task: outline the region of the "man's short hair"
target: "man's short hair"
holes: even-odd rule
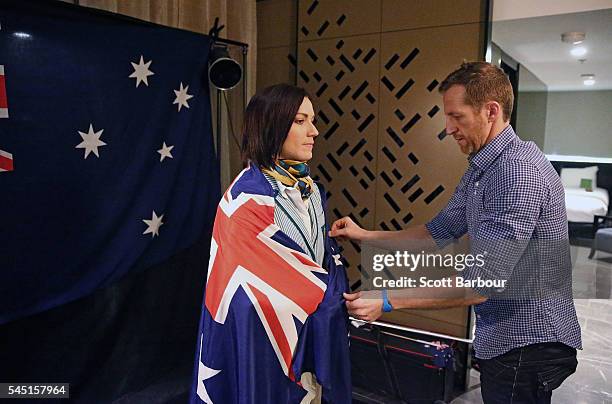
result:
[[[514,96],[512,86],[508,77],[502,69],[492,64],[485,62],[475,61],[477,62],[463,62],[459,68],[448,75],[444,80],[439,87],[439,91],[443,94],[453,85],[461,85],[465,87],[466,93],[465,102],[479,111],[485,103],[489,101],[497,101],[502,107],[504,121],[509,121],[513,108]]]

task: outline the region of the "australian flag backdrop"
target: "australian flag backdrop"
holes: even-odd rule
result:
[[[71,382],[71,399],[82,402],[144,402],[167,401],[189,388],[214,212],[220,197],[218,163],[213,149],[207,70],[209,37],[57,1],[27,0],[1,0],[0,5],[0,143],[5,170],[0,170],[0,382]]]

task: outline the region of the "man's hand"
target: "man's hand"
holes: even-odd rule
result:
[[[354,222],[351,218],[346,216],[336,221],[332,224],[331,230],[329,234],[330,237],[337,237],[342,240],[347,239],[358,241],[362,241],[366,236],[368,232],[356,224]]]
[[[344,293],[343,295],[346,300],[346,304],[349,314],[358,319],[369,322],[377,320],[383,313],[382,309],[383,303],[380,293],[376,293],[375,291],[370,291],[366,293],[358,292],[351,294]]]

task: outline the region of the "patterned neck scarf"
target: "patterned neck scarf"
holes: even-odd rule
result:
[[[297,186],[301,193],[302,199],[307,199],[313,191],[314,187],[313,181],[310,176],[310,171],[308,165],[304,162],[289,160],[277,159],[275,164],[271,169],[265,168],[262,170],[286,186],[293,187],[297,184]]]

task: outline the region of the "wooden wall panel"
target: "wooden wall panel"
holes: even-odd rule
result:
[[[257,36],[259,48],[285,47],[295,47],[296,43],[297,9],[297,2],[293,0],[265,0],[257,2]]]
[[[464,308],[451,308],[453,309],[435,310],[395,310],[390,313],[385,314],[382,318],[383,321],[387,321],[396,324],[405,325],[413,328],[451,335],[461,338],[467,338],[468,309]]]
[[[454,67],[458,66],[464,59],[473,60],[478,59],[479,46],[476,41],[465,41],[465,37],[479,37],[481,24],[466,25],[382,33],[381,68],[380,119],[384,124],[379,134],[378,178],[386,184],[377,194],[376,227],[387,230],[397,230],[409,225],[426,223],[445,206],[467,166],[466,156],[461,153],[454,139],[444,135],[445,120],[441,96],[438,91],[438,85]]]
[[[257,89],[259,90],[274,84],[283,83],[296,84],[296,60],[297,0],[263,0],[257,2],[257,41],[258,45],[257,72]]]
[[[299,42],[298,47],[299,70],[297,83],[308,90],[318,113],[320,135],[316,141],[313,159],[310,164],[318,179],[328,191],[330,221],[348,214],[358,223],[367,228],[373,228],[374,206],[378,121],[378,104],[379,35],[374,35],[352,36],[341,40],[333,39]],[[356,243],[347,243],[344,254],[349,260],[349,271],[354,284],[359,278],[358,266],[360,249]]]
[[[381,0],[338,0],[330,1],[320,0],[300,0],[298,34],[298,40],[303,41],[342,37],[380,32]]]
[[[482,23],[460,25],[382,33],[381,62],[380,120],[377,179],[383,183],[377,189],[376,201],[375,228],[386,230],[398,230],[414,224],[424,224],[436,215],[447,204],[467,166],[467,160],[451,137],[446,136],[444,131],[445,121],[441,95],[437,92],[439,83],[464,60],[479,60],[480,41],[467,41],[466,38],[482,38]],[[445,310],[398,310],[384,316],[382,320],[461,337],[467,336],[468,309],[464,308],[454,308]]]
[[[295,61],[295,48],[288,46],[280,46],[282,47],[264,48],[258,48],[258,55],[257,82],[257,89],[262,89],[271,85],[281,83],[286,83],[295,84],[295,65],[290,62],[290,54]]]
[[[330,193],[328,212],[331,220],[348,214],[365,228],[394,230],[428,221],[447,203],[467,165],[466,156],[462,154],[453,139],[445,136],[442,98],[437,89],[439,83],[465,59],[480,60],[484,33],[482,21],[484,1],[462,0],[434,0],[430,2],[384,0],[367,2],[300,0],[298,15],[298,84],[304,86],[311,94],[320,119],[319,128],[320,132],[311,166],[313,172]],[[384,320],[422,329],[463,337],[467,335],[468,311],[465,307],[440,311],[415,311],[399,310],[383,317]],[[360,249],[356,243],[344,242],[344,255],[348,260],[351,289],[360,288]]]
[[[485,1],[473,0],[429,0],[425,1],[417,0],[382,0],[382,31],[384,32],[428,27],[445,26],[451,25],[482,22],[486,20],[486,13]]]

